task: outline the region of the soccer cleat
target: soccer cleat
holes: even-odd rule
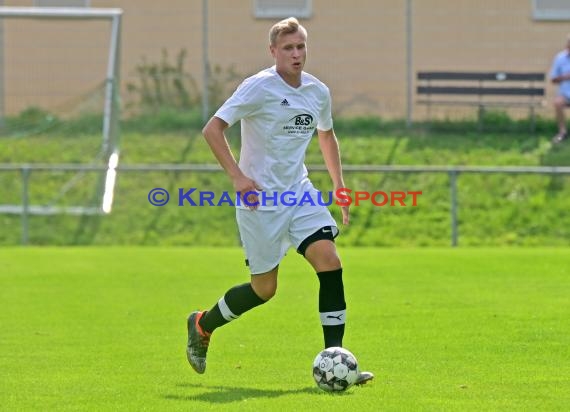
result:
[[[202,374],[205,372],[206,366],[206,356],[209,344],[210,334],[205,333],[200,326],[198,322],[205,312],[194,311],[190,314],[187,320],[188,338],[186,353],[188,361],[192,367],[197,373]]]
[[[374,379],[374,374],[370,372],[360,372],[359,373],[355,382],[354,385],[362,385],[366,384],[372,380]]]

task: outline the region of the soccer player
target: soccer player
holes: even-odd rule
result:
[[[334,133],[331,112],[331,98],[328,88],[315,77],[303,71],[307,53],[307,30],[294,18],[288,18],[275,24],[269,31],[269,49],[276,65],[246,79],[205,125],[203,134],[213,153],[232,181],[235,190],[245,197],[236,208],[236,218],[252,281],[230,288],[210,310],[192,312],[187,320],[188,335],[187,359],[197,373],[205,373],[207,352],[211,334],[218,328],[237,318],[245,312],[270,300],[276,292],[279,264],[288,249],[292,246],[312,265],[320,282],[319,297],[319,309],[325,347],[341,346],[345,328],[346,311],[341,262],[337,254],[334,239],[339,232],[336,223],[327,208],[318,201],[319,192],[313,187],[304,164],[305,153],[316,127],[321,151],[335,189],[344,187],[338,142]],[[224,130],[239,120],[241,121],[242,146],[238,165],[229,147]],[[293,206],[281,204],[278,196],[262,198],[260,190],[266,193],[294,193],[296,199],[311,197],[314,201]],[[374,378],[371,372],[361,372],[356,384],[364,384]],[[342,210],[343,224],[349,224],[349,210],[346,205]]]
[[[558,53],[555,57],[552,64],[550,72],[550,78],[553,84],[558,84],[559,88],[558,93],[554,99],[554,105],[556,117],[558,125],[558,133],[552,140],[553,143],[559,143],[567,139],[568,135],[564,113],[564,108],[570,104],[570,34],[567,39],[566,48]]]

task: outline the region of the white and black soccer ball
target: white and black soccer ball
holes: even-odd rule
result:
[[[344,391],[356,382],[359,371],[357,361],[354,355],[346,349],[339,347],[330,347],[320,352],[316,357],[313,363],[313,377],[319,388],[329,392],[338,391]]]

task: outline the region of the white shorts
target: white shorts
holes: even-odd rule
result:
[[[258,274],[265,273],[275,268],[281,261],[290,247],[298,248],[305,239],[325,226],[331,226],[335,238],[339,231],[336,223],[326,206],[319,205],[317,201],[318,192],[309,181],[305,180],[295,191],[300,199],[299,190],[303,192],[309,192],[314,200],[314,205],[306,203],[293,206],[279,205],[271,210],[255,210],[236,208],[236,217],[242,243],[249,266],[252,274]]]

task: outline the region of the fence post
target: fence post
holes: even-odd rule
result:
[[[412,88],[413,76],[413,37],[412,39],[413,28],[412,18],[413,12],[413,0],[407,0],[406,5],[406,78],[407,76],[406,85],[406,124],[407,128],[412,128],[412,112],[413,108],[412,104],[413,94]]]
[[[451,210],[450,208],[451,220],[451,246],[455,248],[458,244],[458,230],[457,207],[457,178],[458,174],[457,170],[451,170],[449,173],[450,180]]]
[[[204,125],[207,121],[210,113],[210,98],[209,91],[210,75],[209,52],[209,42],[208,5],[208,0],[203,0],[202,3],[202,69],[203,73],[202,102],[202,121]]]
[[[29,166],[23,166],[21,170],[22,174],[22,212],[21,216],[22,228],[22,235],[21,239],[22,245],[28,245],[29,224],[28,220],[29,216],[29,186],[30,170]]]

